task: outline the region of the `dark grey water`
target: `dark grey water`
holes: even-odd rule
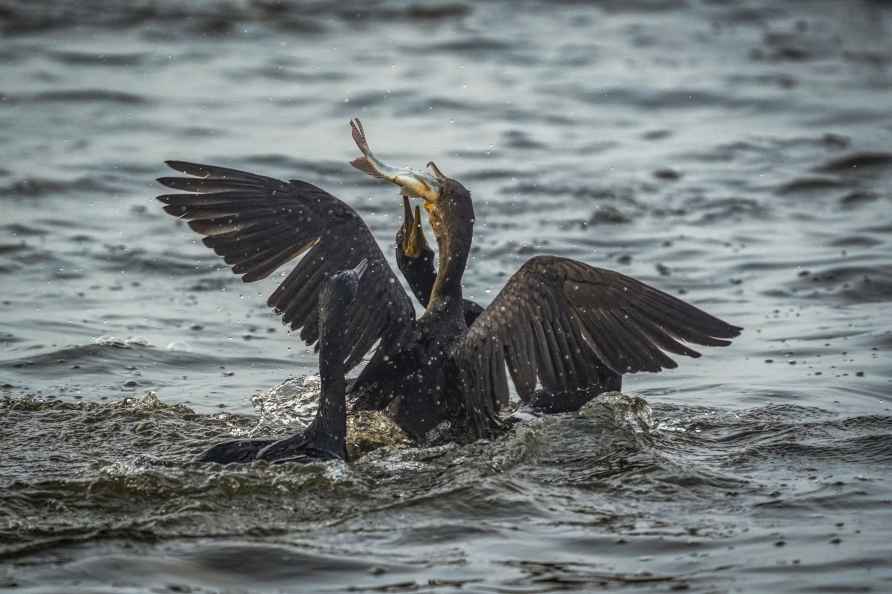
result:
[[[7,2],[0,5],[0,409],[0,589],[28,592],[516,592],[591,591],[884,592],[892,589],[892,332],[892,6],[879,2],[603,2],[598,4],[322,2],[78,2]],[[738,341],[668,373],[627,377],[625,386],[651,402],[657,426],[649,435],[571,414],[530,420],[497,442],[412,450],[379,450],[353,464],[222,469],[186,463],[203,445],[229,436],[284,431],[306,415],[276,387],[290,376],[304,398],[312,395],[316,358],[263,305],[272,285],[244,285],[153,201],[164,158],[204,161],[314,182],[353,204],[371,225],[387,252],[401,217],[398,195],[348,167],[355,154],[346,122],[361,116],[377,151],[387,160],[419,167],[431,159],[472,189],[479,221],[465,292],[486,303],[526,257],[547,251],[621,271],[673,292],[746,329]]]

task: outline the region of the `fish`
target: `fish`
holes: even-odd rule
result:
[[[350,161],[352,166],[375,178],[386,180],[399,186],[403,194],[423,199],[428,203],[435,203],[439,198],[445,176],[433,162],[428,162],[427,167],[432,170],[432,174],[416,171],[409,168],[402,168],[389,165],[375,156],[369,146],[361,121],[357,118],[350,121],[353,139],[363,156]]]

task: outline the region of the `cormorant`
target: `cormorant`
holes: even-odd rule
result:
[[[360,170],[400,186],[404,195],[422,199],[438,245],[438,266],[428,290],[430,263],[414,269],[410,259],[400,265],[426,312],[419,318],[367,226],[351,207],[318,187],[299,180],[284,181],[232,169],[168,160],[171,168],[194,177],[160,177],[162,185],[187,192],[158,196],[168,213],[188,221],[191,228],[248,283],[266,277],[285,263],[303,256],[267,301],[308,345],[317,344],[322,372],[322,400],[316,419],[307,431],[282,440],[234,441],[211,448],[198,459],[224,463],[257,460],[284,461],[314,457],[344,457],[345,392],[350,392],[352,408],[383,410],[408,434],[418,440],[444,420],[471,438],[492,435],[501,425],[497,412],[509,402],[509,375],[521,400],[555,410],[576,408],[601,391],[620,389],[622,374],[677,367],[667,353],[699,357],[686,343],[725,347],[742,329],[722,321],[685,302],[624,275],[558,256],[535,256],[521,266],[487,308],[468,325],[461,284],[473,237],[474,211],[470,193],[459,181],[445,176],[433,162],[428,164],[431,174],[391,168],[371,153],[360,121],[351,121],[353,138],[363,155],[351,163]],[[403,231],[403,257],[423,252],[412,233],[421,211]],[[344,377],[377,344],[369,362],[349,388]],[[352,282],[352,290],[338,288]]]

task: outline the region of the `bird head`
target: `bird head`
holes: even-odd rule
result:
[[[332,307],[343,309],[352,304],[358,293],[361,281],[369,266],[367,259],[363,258],[354,268],[340,271],[330,276],[323,284],[320,296],[320,303],[325,303]]]
[[[397,240],[399,247],[404,255],[413,258],[417,258],[430,249],[423,231],[421,216],[421,209],[419,205],[415,205],[414,214],[408,196],[403,195],[404,222],[397,234]]]

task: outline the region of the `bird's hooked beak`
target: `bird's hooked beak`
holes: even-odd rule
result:
[[[353,272],[356,276],[357,282],[360,281],[368,269],[368,259],[364,258],[353,268]]]
[[[403,195],[404,220],[402,230],[402,242],[401,249],[405,255],[414,258],[419,257],[425,248],[429,249],[423,230],[421,222],[421,211],[419,206],[415,207],[414,216],[409,200],[408,196]]]
[[[446,178],[432,162],[428,164],[433,174],[422,172],[417,172],[407,168],[398,168],[387,164],[380,160],[371,152],[361,122],[355,118],[351,123],[352,135],[355,142],[363,156],[351,161],[351,165],[373,177],[387,180],[399,186],[403,195],[421,198],[428,204],[434,204],[439,200],[443,182]]]

